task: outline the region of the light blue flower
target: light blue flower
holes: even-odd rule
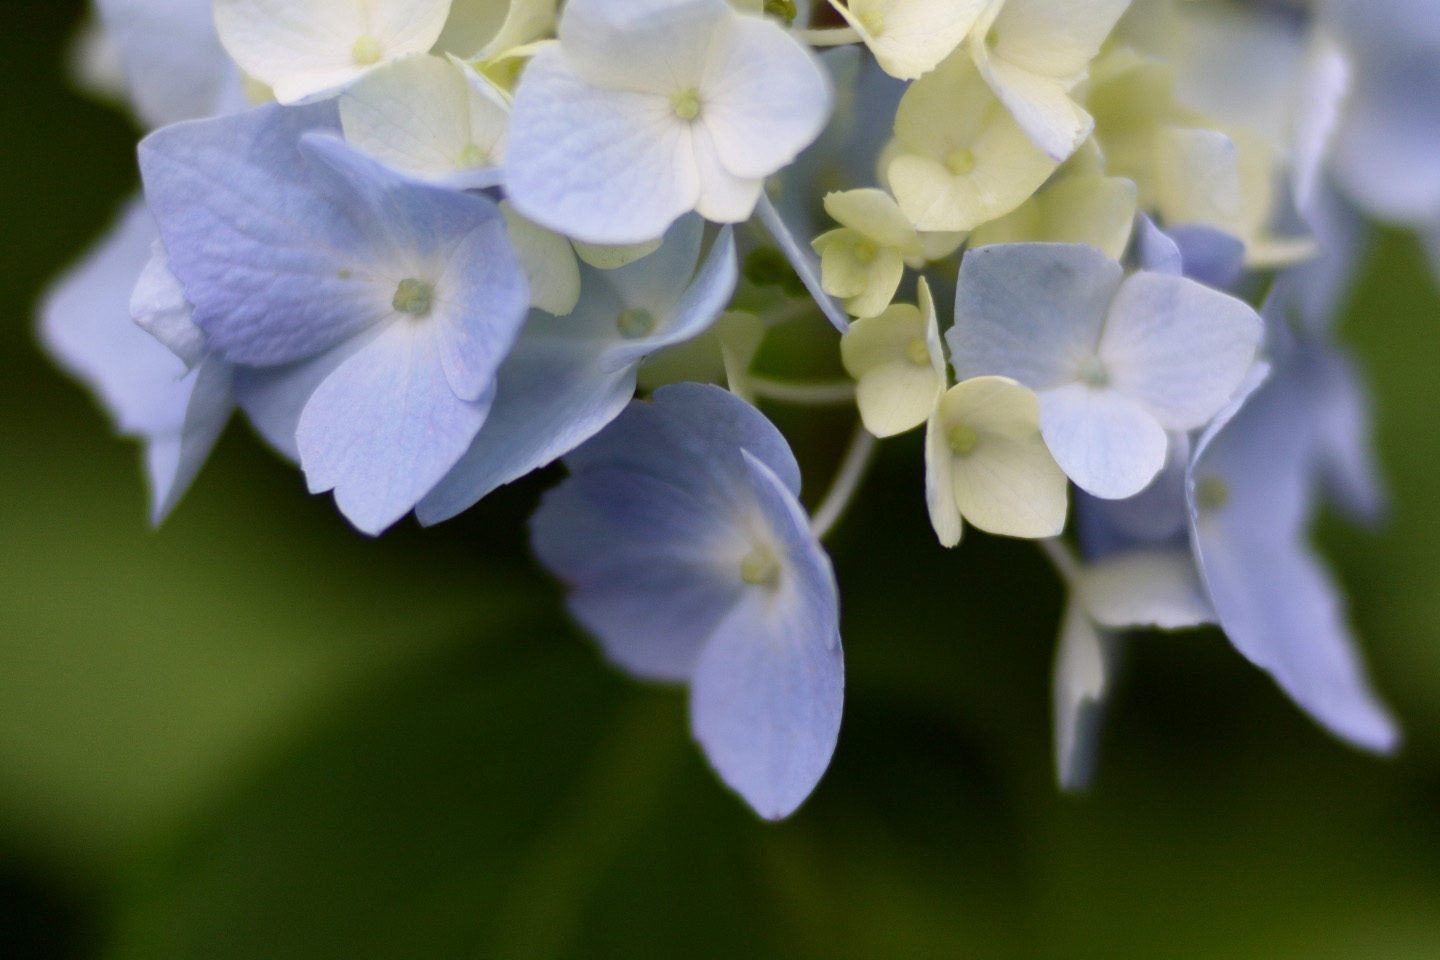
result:
[[[292,442],[312,492],[334,491],[337,505],[358,529],[376,535],[408,512],[457,463],[486,419],[495,391],[495,374],[519,333],[529,300],[523,272],[506,239],[503,218],[490,200],[410,181],[358,153],[330,134],[337,126],[332,103],[298,109],[267,105],[234,117],[176,125],[149,136],[139,150],[147,197],[197,323],[219,355],[237,365],[281,368],[276,410],[248,408],[259,420],[283,423],[301,406]],[[261,428],[284,450],[288,439],[280,430]],[[296,384],[314,388],[301,403]]]
[[[1319,344],[1281,344],[1271,377],[1243,402],[1224,414],[1198,439],[1187,480],[1192,546],[1221,626],[1238,650],[1272,677],[1298,704],[1335,735],[1361,748],[1387,753],[1398,745],[1400,734],[1390,713],[1374,692],[1347,623],[1342,596],[1308,541],[1308,529],[1323,482],[1354,453],[1345,446],[1355,425],[1342,422],[1347,415],[1333,398],[1343,388],[1332,353]],[[1354,462],[1341,471],[1357,484],[1371,481],[1355,479]]]
[[[217,360],[188,363],[131,320],[131,291],[152,260],[152,249],[158,237],[152,218],[138,201],[129,205],[111,232],[80,265],[56,282],[42,303],[40,334],[44,345],[58,363],[91,388],[122,434],[142,440],[151,496],[151,521],[158,524],[171,512],[190,485],[229,420],[233,407],[229,366]],[[185,322],[186,305],[151,285],[141,292],[151,300],[141,310],[178,309],[180,324]]]
[[[658,389],[650,401],[636,401],[607,429],[565,459],[573,475],[547,496],[532,522],[533,544],[542,562],[570,587],[569,608],[616,663],[642,678],[689,683],[692,731],[721,777],[761,815],[772,820],[788,816],[809,795],[827,767],[838,737],[843,699],[843,659],[838,628],[838,596],[832,569],[797,499],[801,475],[781,434],[753,407],[713,385],[681,384]]]
[[[534,310],[518,343],[500,370],[497,395],[488,420],[456,467],[416,508],[421,522],[431,525],[457,515],[503,484],[509,483],[571,451],[617,417],[634,395],[638,368],[645,358],[665,348],[694,338],[710,327],[729,302],[738,279],[732,228],[724,227],[697,273],[704,222],[691,214],[671,228],[659,250],[633,263],[610,271],[582,266],[582,292],[576,311],[562,319]]]

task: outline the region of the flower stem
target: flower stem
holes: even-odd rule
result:
[[[857,425],[855,433],[830,489],[814,514],[811,526],[814,535],[818,540],[826,537],[853,501],[872,461],[877,444],[876,438],[861,425]]]
[[[751,375],[746,378],[747,385],[755,397],[800,406],[828,406],[852,404],[855,400],[855,385],[852,381],[796,382]]]
[[[860,43],[862,39],[859,33],[851,27],[844,27],[800,29],[793,30],[792,34],[797,40],[815,47],[829,47]]]
[[[1051,537],[1036,541],[1062,580],[1068,586],[1073,587],[1079,576],[1081,569],[1080,562],[1068,545],[1058,537]]]

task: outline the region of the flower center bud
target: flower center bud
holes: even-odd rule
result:
[[[910,363],[918,367],[928,367],[931,362],[930,346],[925,339],[918,338],[911,341],[906,347],[905,356]]]
[[[459,166],[465,169],[472,169],[486,166],[489,162],[489,154],[487,150],[472,142],[466,144],[461,153],[459,160]]]
[[[978,443],[978,434],[973,427],[963,424],[958,424],[951,427],[947,433],[947,441],[952,451],[958,456],[965,457],[973,453]]]
[[[775,588],[778,584],[781,572],[779,563],[770,549],[764,546],[756,546],[742,560],[740,566],[741,579],[747,584]]]
[[[870,10],[859,15],[858,19],[863,29],[876,38],[881,35],[885,26],[885,20],[883,12],[876,10]]]
[[[432,285],[411,277],[401,281],[393,298],[392,305],[396,311],[417,317],[424,316],[430,309],[433,292]]]
[[[862,238],[855,242],[852,249],[855,259],[862,265],[868,265],[874,261],[879,253],[879,248],[874,242]]]
[[[1197,482],[1195,489],[1195,499],[1197,508],[1202,512],[1211,512],[1221,509],[1227,504],[1230,495],[1226,481],[1219,477],[1204,477]]]
[[[991,28],[987,33],[984,39],[984,43],[987,48],[992,50],[997,47],[1000,40],[999,32],[997,28]]]
[[[671,100],[672,108],[676,116],[685,121],[694,121],[701,111],[701,103],[698,91],[693,88],[686,88],[672,93]]]
[[[352,60],[359,65],[370,65],[380,62],[382,51],[379,40],[367,34],[361,36],[354,42],[351,52]]]
[[[625,339],[639,339],[650,335],[656,327],[656,320],[653,314],[645,308],[628,308],[617,315],[616,325],[619,332]]]
[[[1108,386],[1110,381],[1108,371],[1104,363],[1097,357],[1091,357],[1084,362],[1079,371],[1079,379],[1084,383],[1092,387],[1099,388]]]
[[[976,164],[974,152],[967,148],[963,148],[952,152],[946,158],[946,166],[954,176],[964,176],[972,172]]]

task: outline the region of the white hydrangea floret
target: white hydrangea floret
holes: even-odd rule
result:
[[[506,185],[516,209],[532,220],[586,243],[623,244],[653,240],[683,213],[694,210],[714,222],[740,222],[749,218],[759,200],[763,179],[791,162],[823,130],[833,99],[828,76],[812,55],[774,22],[740,14],[722,0],[570,0],[559,23],[559,44],[540,51],[527,68],[515,96]]]
[[[933,299],[927,281],[919,280],[919,305],[895,304],[876,317],[857,320],[841,340],[842,361],[848,373],[857,380],[857,404],[866,430],[878,437],[890,437],[925,423],[947,385],[946,367]]]
[[[408,54],[428,52],[440,36],[450,11],[451,0],[215,0],[215,21],[224,47],[247,74],[271,87],[278,101],[288,104],[341,89],[377,67]]]

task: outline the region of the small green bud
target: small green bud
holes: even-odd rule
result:
[[[1079,371],[1079,379],[1084,383],[1092,387],[1099,388],[1107,386],[1110,381],[1108,370],[1103,362],[1097,357],[1091,357],[1084,362]]]
[[[798,15],[797,5],[791,0],[765,0],[764,7],[764,13],[778,18],[787,26],[792,26]]]

